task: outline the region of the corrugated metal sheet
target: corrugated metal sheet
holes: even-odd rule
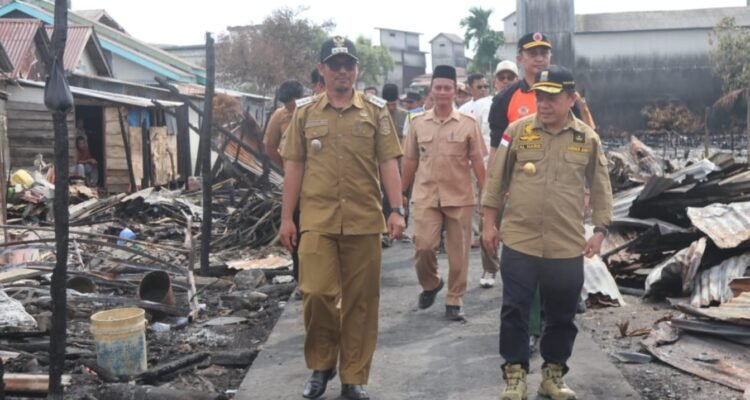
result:
[[[584,278],[583,293],[587,296],[599,293],[619,302],[620,306],[625,306],[626,304],[620,292],[614,279],[605,264],[599,256],[595,256],[591,258],[584,258]]]
[[[651,293],[654,288],[659,286],[659,282],[665,279],[669,280],[675,276],[681,277],[683,292],[688,292],[694,283],[694,276],[700,265],[706,246],[707,239],[704,237],[694,242],[687,248],[681,250],[665,261],[656,266],[649,274],[645,283],[645,289],[647,294]]]
[[[671,343],[661,343],[659,337],[671,334],[663,331],[673,330],[669,322],[660,322],[652,332],[651,335],[642,342],[649,352],[662,361],[679,369],[711,381],[739,390],[743,391],[747,388],[750,381],[750,354],[747,350],[747,346],[704,335],[698,336],[687,333],[680,334],[678,341]]]
[[[176,86],[181,94],[189,96],[204,97],[205,95],[205,86],[197,84],[187,83],[177,83]],[[245,97],[260,101],[268,101],[273,100],[272,98],[255,94],[220,88],[215,88],[215,94],[225,94],[230,96],[239,98],[241,97]]]
[[[0,19],[0,41],[14,67],[12,77],[25,77],[35,58],[33,51],[34,47],[34,39],[42,25],[41,21],[30,19]]]
[[[76,25],[71,25],[68,28],[64,57],[64,68],[66,72],[74,72],[90,38],[94,29],[90,26]],[[53,31],[53,27],[48,25],[45,29],[49,38],[51,39]]]
[[[700,208],[687,207],[687,214],[693,225],[710,237],[718,247],[726,249],[734,248],[746,240],[750,239],[750,202],[739,202],[741,203],[721,204],[712,204],[706,207]]]
[[[183,105],[183,103],[179,102],[160,100],[154,100],[146,98],[106,92],[72,86],[71,85],[70,89],[74,96],[79,96],[109,101],[113,103],[138,107],[145,108],[152,108],[157,106],[153,102],[155,101],[165,107],[178,107]],[[24,80],[17,81],[22,85],[43,88],[46,86],[43,82]]]
[[[750,252],[743,255],[731,258],[726,260],[717,266],[715,266],[700,273],[694,281],[695,285],[693,289],[690,301],[691,305],[695,307],[708,306],[713,302],[723,303],[733,298],[733,294],[729,286],[731,280],[744,275],[750,262]]]
[[[689,313],[689,314],[742,325],[750,325],[750,293],[744,292],[738,296],[724,303],[717,307],[701,308],[693,307],[689,310],[686,309],[687,305],[678,305],[676,307]],[[750,338],[750,330],[746,330],[746,335]]]

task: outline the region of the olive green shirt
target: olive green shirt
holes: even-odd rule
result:
[[[595,226],[608,226],[612,221],[612,195],[606,157],[602,149],[600,137],[589,127],[571,114],[569,122],[559,134],[547,132],[534,115],[520,119],[509,126],[504,134],[489,173],[481,203],[485,207],[494,208],[503,213],[500,233],[504,244],[515,250],[532,256],[548,258],[571,258],[580,256],[585,245],[584,228],[584,188],[588,185],[591,191],[592,219]],[[524,165],[531,163],[536,168],[534,173],[524,172]],[[503,198],[509,193],[507,203]]]
[[[379,164],[402,155],[401,147],[384,100],[374,97],[367,97],[356,91],[351,104],[343,109],[336,109],[329,102],[327,95],[323,94],[308,104],[297,107],[287,130],[281,156],[287,160],[305,163],[300,202],[300,232],[311,231],[333,234],[356,235],[382,233],[386,229],[382,208],[379,174]]]

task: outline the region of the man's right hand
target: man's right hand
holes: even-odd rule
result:
[[[492,220],[488,225],[486,219],[483,224],[484,226],[482,234],[482,239],[484,248],[488,252],[491,257],[496,258],[501,240],[500,235]]]
[[[298,239],[297,229],[294,223],[291,219],[282,219],[280,230],[280,237],[283,245],[288,251],[292,252],[295,247],[297,247],[297,237]]]

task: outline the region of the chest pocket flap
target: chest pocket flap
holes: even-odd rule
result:
[[[518,162],[538,161],[544,159],[544,152],[537,150],[519,150],[516,154],[516,158]]]
[[[329,131],[328,125],[318,125],[314,126],[305,126],[305,139],[312,139],[319,138],[323,137],[327,135]]]
[[[571,151],[565,151],[563,158],[567,162],[580,165],[586,165],[589,161],[590,153],[577,152]]]

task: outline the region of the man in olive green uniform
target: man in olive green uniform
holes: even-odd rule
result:
[[[397,135],[402,145],[403,145],[405,123],[408,117],[408,112],[398,105],[399,90],[397,85],[390,83],[386,83],[382,88],[382,97],[387,102],[386,106],[394,123]],[[388,198],[387,194],[384,193],[383,198],[383,212],[386,217],[389,216],[392,210]],[[389,247],[392,245],[392,241],[387,235],[383,235],[383,247]],[[405,206],[405,213],[404,217],[408,227],[409,209]]]
[[[440,65],[435,68],[432,78],[431,92],[435,100],[435,107],[412,119],[406,138],[402,188],[405,192],[414,178],[412,198],[414,205],[414,242],[416,250],[416,268],[418,278],[423,290],[419,297],[418,308],[425,309],[431,306],[444,283],[438,271],[437,252],[443,225],[446,231],[446,247],[449,263],[448,292],[445,298],[446,309],[445,314],[449,320],[463,320],[462,301],[467,285],[469,254],[472,236],[472,219],[475,203],[473,183],[470,176],[473,169],[481,191],[485,176],[483,157],[486,152],[479,125],[472,115],[454,109],[456,89],[456,73],[453,67]]]
[[[542,372],[543,378],[538,393],[556,400],[575,400],[575,394],[561,379],[568,370],[566,363],[571,355],[577,331],[574,321],[578,301],[583,283],[583,256],[590,257],[598,253],[612,218],[612,197],[606,159],[599,136],[588,126],[572,114],[571,109],[577,98],[573,76],[567,69],[553,65],[539,73],[533,86],[536,98],[537,114],[516,121],[504,132],[491,168],[482,201],[484,221],[483,243],[491,254],[496,254],[501,239],[504,245],[502,255],[503,302],[501,314],[500,352],[505,361],[503,369],[506,386],[501,400],[520,400],[526,398],[526,376],[529,366],[529,309],[536,287],[540,286],[545,322],[539,350],[544,361]],[[587,242],[584,235],[584,184],[590,185],[594,234]],[[499,235],[493,222],[500,211],[503,216]]]
[[[350,40],[337,36],[323,43],[318,68],[325,81],[326,92],[298,105],[286,134],[282,155],[286,161],[282,213],[281,240],[289,250],[296,244],[297,232],[292,220],[292,211],[300,200],[300,289],[303,294],[306,364],[314,372],[305,385],[303,397],[318,398],[325,392],[327,382],[335,376],[337,361],[339,365],[343,397],[347,399],[370,399],[365,389],[377,340],[381,252],[380,235],[387,230],[381,210],[380,178],[394,208],[388,219],[388,231],[393,238],[400,237],[404,227],[397,159],[402,153],[390,115],[383,99],[365,96],[353,89],[359,69],[355,46]]]

